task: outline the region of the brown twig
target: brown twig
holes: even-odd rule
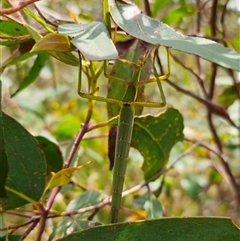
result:
[[[29,5],[35,2],[40,1],[38,0],[27,0],[23,2],[20,2],[17,7],[15,7],[4,9],[0,9],[0,15],[6,15],[15,13],[19,11],[28,5]]]
[[[135,186],[132,188],[127,190],[122,193],[122,197],[128,196],[128,195],[137,191],[149,184],[151,182],[155,180],[162,175],[168,171],[173,168],[173,166],[185,156],[190,154],[195,148],[199,146],[199,142],[196,142],[188,149],[176,158],[168,167],[163,169],[154,175],[153,177],[146,181],[140,184]],[[68,216],[72,214],[78,214],[87,212],[92,211],[97,209],[97,210],[111,203],[111,196],[109,196],[99,203],[95,205],[90,206],[76,210],[67,212],[63,212],[59,215],[55,214],[49,216],[48,218],[52,218],[62,216]]]
[[[90,121],[92,116],[94,104],[94,102],[95,101],[89,100],[89,104],[88,111],[85,122],[84,123],[79,131],[77,136],[71,149],[66,160],[63,165],[63,168],[68,168],[70,165],[79,147],[80,143],[84,136],[88,131]],[[40,241],[45,228],[46,222],[46,221],[49,217],[49,213],[56,197],[57,195],[61,189],[61,187],[56,187],[52,192],[47,203],[47,207],[46,208],[42,207],[42,213],[37,235],[36,240],[36,241]],[[81,61],[80,52],[78,52],[80,61]],[[78,73],[81,74],[81,72]],[[39,205],[41,205],[40,202]]]
[[[230,124],[239,129],[240,129],[231,119],[225,109],[221,106],[206,99],[204,99],[200,97],[192,92],[188,90],[184,89],[175,83],[174,84],[170,79],[164,81],[169,84],[169,85],[173,87],[177,90],[187,95],[192,97],[198,101],[203,104],[208,108],[210,109],[212,113],[216,114],[227,120]]]
[[[57,24],[53,23],[47,19],[45,17],[41,12],[38,7],[34,4],[34,7],[42,19],[47,23],[57,28],[59,26]]]
[[[12,225],[11,225],[0,227],[0,231],[12,230],[16,230],[17,229],[28,225],[34,222],[34,219],[30,219],[32,220],[29,220],[20,224]]]
[[[200,74],[195,73],[192,68],[187,67],[186,65],[173,54],[171,54],[171,56],[176,63],[180,65],[183,69],[187,70],[188,72],[194,76],[203,92],[204,96],[208,95],[207,94],[204,84],[204,80],[202,79]]]

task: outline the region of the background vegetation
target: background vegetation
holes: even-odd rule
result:
[[[171,77],[163,83],[167,104],[179,110],[184,119],[184,141],[175,145],[171,152],[169,164],[180,159],[173,167],[156,180],[133,193],[129,193],[123,200],[123,207],[120,211],[120,221],[125,222],[149,218],[150,213],[146,203],[150,196],[155,215],[150,218],[181,216],[219,216],[230,217],[239,227],[240,223],[240,130],[240,114],[239,73],[219,66],[196,56],[177,51],[171,51]],[[79,97],[77,93],[78,68],[63,63],[53,58],[47,58],[42,69],[35,82],[22,91],[12,96],[29,73],[36,56],[34,56],[5,69],[1,76],[2,82],[2,107],[4,112],[18,121],[34,136],[43,136],[59,146],[64,161],[66,159],[82,124],[85,120],[88,107],[88,101]],[[75,172],[70,183],[64,186],[54,200],[52,218],[47,220],[47,224],[41,240],[47,240],[51,235],[56,238],[87,227],[93,223],[109,223],[109,214],[110,206],[106,205],[71,217],[65,216],[63,212],[71,210],[70,202],[78,197],[78,209],[99,203],[111,193],[112,174],[109,170],[107,139],[108,135],[108,127],[95,129],[84,136],[72,163],[80,165],[92,160],[90,164]],[[203,36],[240,52],[239,11],[236,7],[237,2],[221,0],[203,1],[169,1],[134,1],[142,11],[184,33],[193,36]],[[35,4],[50,22],[55,18],[67,21],[73,21],[69,14],[77,16],[80,22],[97,20],[102,21],[102,2],[97,0],[85,1],[42,1]],[[27,236],[25,240],[34,240],[37,229],[28,234],[35,221],[30,222],[28,227],[22,224],[30,220],[36,211],[30,203],[15,210],[7,211],[1,214],[0,227],[10,226],[14,234]],[[137,150],[131,149],[125,183],[125,191],[143,182],[144,176],[140,169],[143,159]],[[90,124],[106,121],[108,117],[105,103],[96,102]],[[38,23],[25,14],[17,12],[9,16],[27,22],[40,30]],[[4,62],[16,48],[1,46],[1,61]],[[151,87],[146,89],[146,95],[158,98],[158,92]],[[160,57],[164,69],[166,65],[166,56],[164,48]],[[144,113],[158,114],[158,109],[145,108]],[[101,87],[107,86],[107,80],[103,75],[99,81]],[[3,227],[1,235],[5,237],[6,231]],[[3,0],[3,6],[7,8],[7,3]],[[28,7],[34,11],[33,6]],[[1,19],[7,19],[5,15]],[[187,151],[187,155],[181,156]]]

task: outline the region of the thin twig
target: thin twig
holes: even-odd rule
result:
[[[30,219],[32,220],[29,220],[20,224],[12,225],[11,225],[0,227],[0,231],[11,230],[15,230],[19,228],[23,227],[30,224],[34,222],[35,219]]]
[[[88,112],[84,123],[79,131],[77,136],[71,149],[66,160],[63,165],[63,168],[68,168],[70,165],[79,147],[80,143],[84,136],[88,131],[89,125],[92,115],[94,106],[94,102],[93,100],[89,100]],[[42,212],[41,218],[39,226],[38,233],[36,239],[36,241],[40,241],[44,230],[45,229],[46,219],[49,218],[49,213],[56,197],[60,190],[61,190],[61,186],[56,188],[55,188],[50,195],[47,205],[47,206]],[[78,51],[80,62],[81,60],[80,51],[79,53]],[[81,68],[78,70],[80,70],[79,75],[80,77],[81,72]],[[41,205],[40,202],[39,205]]]
[[[207,94],[204,84],[204,80],[200,77],[201,75],[194,72],[192,68],[187,67],[183,62],[184,61],[182,61],[175,56],[176,55],[171,54],[171,56],[175,62],[179,64],[180,66],[186,70],[195,77],[197,81],[203,92],[204,96],[208,95]]]
[[[29,34],[25,35],[17,36],[12,37],[10,36],[4,36],[0,35],[0,39],[13,40],[25,40],[30,39],[33,37]]]
[[[27,0],[23,2],[20,2],[17,7],[15,7],[4,9],[0,9],[0,15],[6,15],[15,13],[19,11],[28,5],[29,5],[35,2],[40,1],[38,0]]]
[[[175,164],[185,156],[190,154],[194,149],[200,145],[200,142],[196,142],[187,150],[180,155],[166,168],[160,171],[153,176],[153,177],[146,181],[141,184],[137,185],[134,187],[125,191],[122,193],[122,197],[128,196],[129,195],[141,189],[152,181],[156,180],[159,177],[171,169],[172,169]],[[62,216],[69,216],[73,215],[87,212],[101,209],[103,207],[111,203],[111,196],[109,196],[99,203],[95,205],[90,206],[76,210],[67,212],[63,212],[59,214],[51,214],[46,217],[46,219],[51,218]],[[27,222],[18,225],[14,225],[0,228],[0,231],[19,228],[23,226],[25,226],[31,223],[36,226],[35,223],[40,220],[40,216],[36,216]],[[55,192],[56,193],[58,192],[58,188]]]
[[[8,211],[4,211],[4,213],[5,213],[16,216],[27,218],[32,218],[32,215],[28,215],[24,213],[23,212],[23,211],[16,212],[17,211],[6,210]],[[24,210],[25,213],[27,211],[25,210]]]
[[[21,237],[20,241],[23,241],[30,233],[36,226],[38,223],[40,219],[40,216],[39,218],[35,217],[34,217],[31,224]]]
[[[47,23],[57,28],[59,26],[57,24],[53,23],[47,19],[45,17],[41,12],[37,6],[36,5],[35,3],[34,6],[34,7],[42,19]]]
[[[198,145],[199,147],[199,142],[195,142],[191,147],[176,158],[168,167],[163,169],[154,175],[153,177],[146,181],[141,184],[137,185],[132,188],[127,190],[122,193],[122,197],[128,196],[130,194],[135,192],[139,190],[145,186],[149,183],[155,180],[162,175],[171,169],[172,169],[175,164],[185,156],[190,154]],[[68,216],[71,214],[78,214],[88,212],[97,209],[97,210],[111,203],[111,196],[109,196],[99,203],[95,205],[90,206],[76,210],[68,212],[62,212],[60,215],[56,214],[51,215],[47,218],[52,218],[62,216]]]
[[[231,119],[229,115],[223,107],[217,104],[210,101],[211,100],[204,99],[200,97],[192,92],[188,90],[184,89],[175,83],[168,79],[164,81],[173,87],[177,90],[187,95],[192,97],[198,101],[206,106],[211,112],[220,116],[229,122],[230,124],[238,129],[240,129]]]

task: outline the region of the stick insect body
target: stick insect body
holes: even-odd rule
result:
[[[118,100],[113,98],[109,98],[96,95],[98,88],[93,87],[93,91],[89,93],[81,93],[81,83],[79,83],[79,87],[78,91],[80,96],[92,100],[106,102],[114,104],[118,104],[121,106],[119,115],[117,131],[115,154],[114,155],[113,182],[112,193],[111,218],[111,223],[115,223],[118,222],[118,215],[122,197],[122,193],[127,164],[131,141],[134,122],[135,110],[135,106],[156,107],[164,107],[166,103],[164,95],[161,84],[161,80],[167,79],[170,75],[169,52],[167,48],[168,62],[168,73],[159,77],[156,70],[154,66],[154,73],[155,77],[147,80],[143,80],[139,81],[142,70],[144,65],[146,61],[150,56],[154,49],[154,59],[155,59],[157,52],[158,47],[154,46],[149,50],[147,50],[145,54],[139,57],[137,63],[133,63],[129,61],[125,60],[119,60],[134,67],[134,74],[130,78],[129,82],[112,76],[106,75],[111,80],[120,81],[127,85],[127,87],[122,100]],[[157,82],[161,97],[162,97],[162,102],[146,102],[137,100],[138,91],[139,87],[146,84],[152,82]]]

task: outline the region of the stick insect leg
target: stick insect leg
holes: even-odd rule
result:
[[[168,47],[167,50],[167,66],[168,70],[166,74],[162,75],[159,75],[157,71],[155,66],[153,66],[154,76],[156,77],[150,79],[137,82],[136,85],[144,85],[148,83],[157,82],[158,87],[162,101],[163,102],[135,102],[131,104],[136,106],[155,107],[164,107],[166,104],[166,100],[162,86],[161,81],[168,79],[171,73],[170,64],[170,51]],[[158,52],[157,53],[158,48],[157,48],[154,53],[153,62],[156,60]]]
[[[117,81],[125,85],[129,85],[129,82],[123,79],[122,79],[110,74],[110,73],[107,72],[108,61],[105,61],[104,66],[104,76],[108,79],[112,81]],[[134,68],[138,68],[137,63],[132,62],[127,60],[121,59],[116,60],[126,64],[133,66]]]
[[[94,83],[93,87],[91,83],[89,83],[89,85],[91,88],[90,92],[88,93],[81,92],[82,82],[82,58],[80,52],[79,55],[79,66],[78,83],[78,95],[84,98],[89,100],[93,100],[102,102],[106,102],[116,104],[122,105],[122,102],[116,99],[108,98],[100,96],[97,95],[98,91],[99,91],[99,87],[95,87],[96,83],[96,79],[99,78],[92,73],[95,71],[88,71],[91,72],[90,80],[88,81],[94,82]]]

